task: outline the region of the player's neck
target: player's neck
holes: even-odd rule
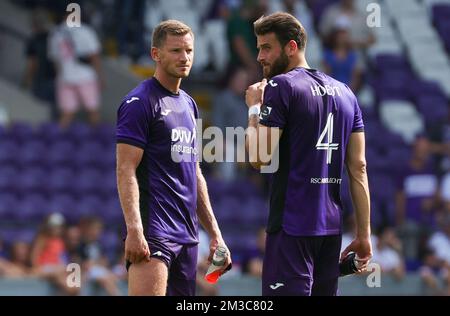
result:
[[[154,74],[154,76],[162,86],[171,92],[175,94],[178,94],[180,89],[181,82],[181,78],[176,78],[168,76],[168,75],[161,72],[157,69]]]
[[[297,58],[293,58],[289,64],[288,69],[288,71],[298,67],[305,68],[309,69],[310,67],[307,62],[304,56],[298,56]]]

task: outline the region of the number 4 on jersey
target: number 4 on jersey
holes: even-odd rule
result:
[[[326,150],[327,152],[327,164],[331,164],[332,156],[332,151],[334,150],[338,150],[340,144],[336,143],[332,143],[333,141],[333,117],[334,117],[332,113],[330,113],[327,120],[327,123],[318,140],[316,147],[317,150]],[[326,135],[327,135],[327,138],[328,142],[323,142]]]

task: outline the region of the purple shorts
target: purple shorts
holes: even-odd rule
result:
[[[341,245],[341,235],[323,236],[306,236],[300,237],[290,236],[282,230],[281,231],[267,235],[265,255],[263,264],[262,287],[262,295],[267,296],[335,296],[337,293],[337,289],[339,273],[339,260]]]
[[[198,244],[189,244],[185,245],[176,243],[162,237],[155,237],[147,240],[148,242],[152,258],[157,258],[165,263],[168,268],[168,279],[167,296],[194,296],[196,291],[196,278],[197,266]],[[127,271],[131,264],[131,263],[127,261],[126,263]]]

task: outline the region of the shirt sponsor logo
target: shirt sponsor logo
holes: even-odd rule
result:
[[[269,115],[270,116],[272,109],[272,107],[266,106],[264,105],[261,110],[259,118],[260,118],[260,120],[266,119]]]
[[[273,290],[275,290],[279,288],[280,287],[284,286],[284,284],[282,283],[277,282],[275,285],[270,285],[270,288]]]
[[[270,86],[275,87],[277,87],[279,85],[272,80],[269,81]]]
[[[132,97],[131,99],[126,101],[127,104],[129,104],[133,102],[134,101],[141,100],[137,97]]]
[[[191,154],[198,155],[198,149],[191,145],[196,139],[196,130],[195,128],[191,131],[184,129],[178,128],[174,128],[176,129],[172,129],[171,137],[172,143],[176,143],[171,146],[171,151],[177,153],[187,154]]]
[[[311,178],[311,184],[341,184],[342,180],[341,178]]]
[[[327,95],[334,96],[337,94],[339,96],[343,95],[342,94],[340,89],[338,86],[324,85],[325,86],[317,85],[313,85],[315,86],[310,86],[311,91],[313,96],[323,96]]]
[[[170,115],[169,114],[173,111],[171,110],[167,109],[163,111],[161,111],[161,115],[164,116]]]
[[[172,129],[171,138],[172,142],[183,142],[189,144],[193,142],[196,138],[196,130],[194,129],[191,131],[186,130],[182,129],[179,129],[175,128],[177,129]]]

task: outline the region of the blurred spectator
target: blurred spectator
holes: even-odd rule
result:
[[[11,255],[10,266],[7,273],[6,272],[6,277],[14,277],[21,278],[33,275],[32,274],[30,262],[30,246],[28,243],[21,241],[17,241],[12,244],[11,249]]]
[[[358,49],[366,49],[375,42],[375,38],[373,32],[368,26],[366,20],[366,14],[358,11],[354,4],[354,0],[342,0],[338,3],[334,4],[327,8],[321,19],[319,27],[322,38],[327,38],[332,31],[336,21],[344,18],[349,20],[350,28],[350,36],[352,45]]]
[[[432,152],[435,154],[436,162],[439,173],[445,173],[450,172],[450,113],[446,116],[441,118],[441,120],[432,124],[428,127],[428,133],[431,143]],[[450,99],[447,106],[450,108]]]
[[[253,28],[253,22],[267,12],[267,5],[266,1],[260,0],[243,0],[242,4],[239,10],[233,12],[227,23],[227,39],[230,46],[230,66],[244,66],[250,75],[250,81],[255,82],[261,80],[261,70],[257,60],[257,53],[258,55],[256,39]]]
[[[397,185],[398,189],[396,202],[396,217],[397,225],[403,225],[407,220],[418,224],[432,225],[434,220],[433,215],[433,210],[437,203],[438,183],[438,179],[432,167],[430,156],[430,144],[427,138],[421,135],[417,137],[413,145],[413,150],[411,159],[405,169],[400,171]]]
[[[382,272],[392,275],[395,278],[399,280],[403,278],[405,274],[405,266],[404,261],[402,255],[402,244],[398,237],[397,237],[394,229],[390,227],[384,227],[379,231],[377,242],[374,246],[373,253],[372,262],[378,263],[381,267]]]
[[[430,249],[426,249],[422,259],[423,263],[419,270],[420,275],[425,285],[427,293],[431,295],[450,295],[450,269],[444,265],[440,259],[436,255],[434,251]]]
[[[30,256],[30,246],[27,242],[17,241],[11,245],[10,256],[10,260],[1,254],[0,259],[0,277],[13,278],[23,278],[31,275]]]
[[[271,1],[270,4],[270,10],[269,8],[270,13],[281,12],[285,12],[290,14],[297,18],[305,29],[308,36],[309,37],[315,36],[315,31],[312,17],[306,4],[304,0],[280,0],[282,1],[276,0],[278,1]]]
[[[398,228],[399,235],[403,242],[406,258],[411,259],[417,259],[418,246],[421,240],[428,232],[435,222],[434,214],[438,201],[438,179],[432,167],[430,156],[430,148],[428,139],[423,136],[418,136],[413,145],[413,150],[411,159],[404,169],[399,172],[396,197],[396,221]]]
[[[246,257],[243,261],[242,268],[242,272],[256,277],[262,277],[262,271],[264,256],[265,245],[266,239],[266,232],[264,226],[258,230],[256,248],[251,249],[247,252]]]
[[[361,85],[361,65],[359,55],[353,50],[349,35],[349,24],[345,21],[337,21],[335,27],[328,37],[326,45],[327,47],[324,52],[323,65],[324,72],[347,85],[355,92],[357,92]]]
[[[49,41],[49,56],[56,63],[57,74],[56,97],[61,113],[60,123],[62,127],[66,127],[71,124],[78,109],[81,102],[88,112],[90,123],[95,124],[99,122],[100,91],[103,86],[103,79],[101,71],[100,58],[101,47],[95,31],[85,23],[81,23],[81,27],[69,27],[66,23],[67,14],[63,14],[58,22],[60,23],[52,32]]]
[[[229,72],[225,77],[227,80],[225,89],[220,92],[214,99],[213,108],[213,125],[219,127],[225,135],[226,127],[240,127],[247,128],[247,109],[245,106],[245,91],[250,83],[249,73],[243,67],[237,67],[235,68],[230,68]]]
[[[425,283],[433,293],[431,294],[441,294],[450,296],[450,212],[448,212],[443,217],[439,224],[440,230],[433,233],[428,240],[427,247],[428,251],[425,256],[424,261],[424,265],[421,269],[421,274]]]
[[[209,243],[209,239],[207,233],[203,229],[199,229],[199,235],[198,256],[197,271],[196,288],[197,286],[196,292],[197,291],[196,295],[201,296],[218,296],[218,291],[217,286],[206,281],[204,277],[207,271],[210,264],[208,260],[210,253]]]
[[[443,264],[450,267],[450,213],[448,213],[443,221],[441,225],[442,229],[433,233],[430,238],[428,243],[428,247],[433,251],[438,259],[442,261]]]
[[[45,219],[43,224],[35,239],[31,252],[31,262],[33,270],[37,276],[45,278],[55,285],[65,294],[74,295],[78,294],[78,288],[74,287],[72,288],[68,287],[66,280],[66,264],[68,263],[66,257],[64,242],[62,237],[64,232],[64,219],[62,215],[58,213],[53,213]]]
[[[64,237],[66,251],[68,259],[71,262],[77,263],[81,263],[81,259],[79,255],[79,251],[81,240],[81,234],[80,230],[78,226],[71,226],[66,228]]]
[[[213,125],[219,127],[223,133],[225,144],[225,156],[227,151],[234,151],[235,158],[237,147],[234,139],[226,139],[226,128],[230,127],[234,129],[241,126],[244,130],[247,128],[247,107],[245,107],[245,91],[250,83],[250,75],[245,69],[241,67],[231,68],[225,77],[227,79],[226,88],[215,97],[213,103],[213,115],[212,120]],[[239,166],[239,165],[234,162],[228,162],[226,161],[218,164],[216,169],[220,174],[221,178],[228,181],[231,181],[236,178]]]
[[[120,57],[128,59],[129,55],[135,60],[148,54],[146,48],[144,36],[145,32],[144,19],[146,4],[146,0],[136,0],[132,1],[126,0],[117,0],[117,8],[118,16],[116,21],[119,21],[117,39],[118,37],[118,49]]]
[[[48,42],[49,32],[51,25],[47,12],[42,10],[35,10],[32,14],[32,36],[27,40],[26,47],[27,64],[24,81],[25,87],[31,91],[38,98],[50,104],[52,119],[57,121],[58,117],[58,110],[55,101],[55,80],[56,74],[53,63],[50,60],[48,56]]]
[[[114,296],[120,295],[119,289],[118,289],[116,276],[112,273],[108,267],[108,263],[99,240],[103,230],[103,224],[100,219],[93,217],[89,217],[81,220],[80,225],[81,234],[82,238],[79,249],[79,256],[82,261],[82,270],[87,276],[87,281],[93,281],[100,285],[109,295]]]
[[[117,257],[117,261],[113,266],[111,270],[118,280],[122,280],[126,281],[128,278],[128,273],[126,269],[126,266],[125,253],[124,249],[121,249],[120,253]]]
[[[222,0],[213,0],[210,5],[203,18],[204,21],[213,20],[219,19],[226,20],[230,17],[231,12],[234,8],[234,6],[233,2],[237,2],[238,1]]]

